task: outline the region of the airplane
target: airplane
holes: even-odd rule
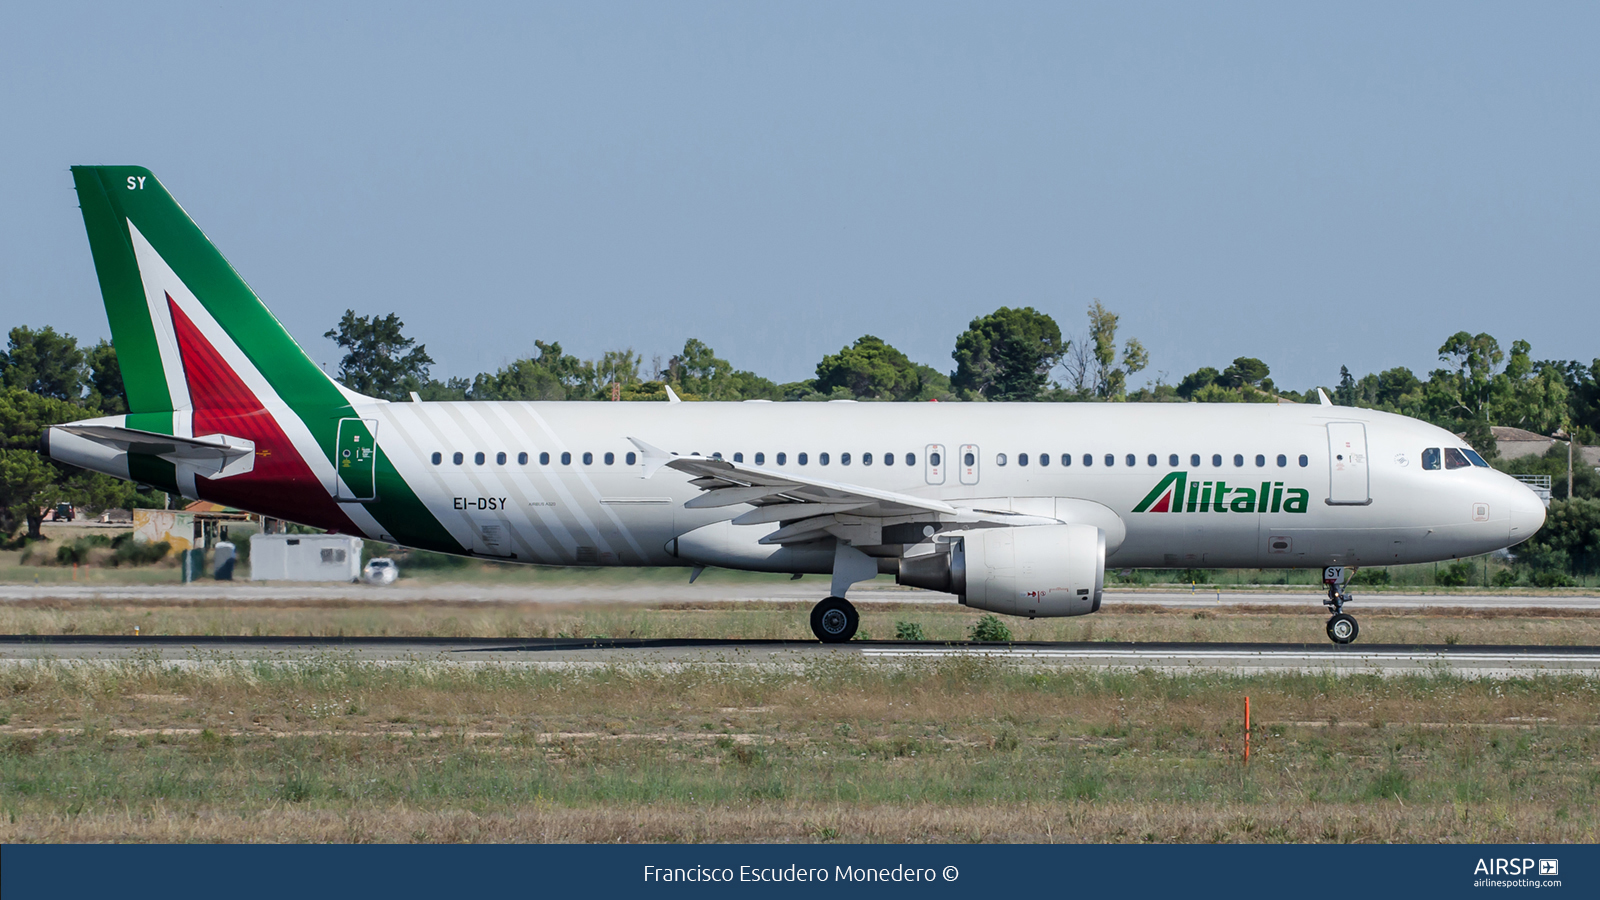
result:
[[[811,611],[812,632],[825,643],[849,641],[860,624],[848,590],[885,572],[904,585],[951,594],[969,608],[1028,618],[1085,615],[1100,609],[1107,568],[1323,568],[1330,640],[1345,645],[1359,636],[1346,588],[1356,567],[1462,559],[1520,543],[1542,527],[1546,509],[1531,489],[1491,467],[1458,436],[1420,420],[1377,411],[1319,404],[931,403],[614,402],[420,402],[392,402],[349,391],[316,365],[149,171],[138,167],[79,166],[72,171],[131,411],[53,426],[41,438],[48,458],[180,494],[340,533],[438,552],[533,565],[691,567],[831,576],[830,592]]]

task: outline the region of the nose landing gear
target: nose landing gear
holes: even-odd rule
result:
[[[1344,604],[1353,598],[1343,589],[1353,573],[1353,567],[1331,566],[1324,569],[1324,582],[1328,587],[1328,597],[1323,603],[1333,614],[1327,622],[1326,629],[1329,639],[1338,644],[1349,644],[1357,639],[1359,632],[1359,626],[1355,618],[1343,612]]]
[[[848,642],[855,634],[859,626],[859,615],[853,604],[841,597],[834,596],[826,598],[815,605],[810,616],[811,627],[817,638],[824,643],[839,643]]]

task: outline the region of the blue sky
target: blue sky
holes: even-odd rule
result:
[[[1263,357],[1279,383],[1295,389],[1397,364],[1430,370],[1439,344],[1457,329],[1531,340],[1537,358],[1600,356],[1600,89],[1600,7],[1593,4],[679,3],[530,4],[19,5],[0,31],[0,326],[52,324],[90,342],[108,334],[68,170],[78,162],[150,166],[318,362],[336,364],[338,349],[321,337],[344,309],[400,315],[437,361],[435,376],[470,375],[532,352],[537,337],[586,356],[622,346],[665,357],[696,335],[735,363],[781,381],[809,377],[818,359],[869,332],[946,371],[955,336],[970,319],[1004,305],[1042,308],[1073,335],[1093,298],[1122,315],[1123,336],[1139,336],[1168,380],[1245,354]]]

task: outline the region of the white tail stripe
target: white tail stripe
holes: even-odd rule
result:
[[[166,298],[165,284],[180,281],[130,219],[126,220],[132,242],[141,279],[145,291],[149,316],[159,350],[160,358],[173,409],[177,411],[189,409],[191,405],[187,383],[182,366],[181,356]],[[179,430],[176,420],[173,428],[178,436],[192,437],[189,430]]]

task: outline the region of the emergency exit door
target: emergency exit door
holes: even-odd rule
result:
[[[370,501],[375,499],[375,472],[376,454],[375,433],[378,420],[370,419],[347,418],[340,420],[336,444],[335,463],[337,475],[336,498],[342,501]]]
[[[1365,428],[1363,423],[1329,423],[1327,427],[1329,442],[1330,484],[1328,504],[1333,505],[1365,505],[1371,503],[1369,465]]]
[[[966,485],[974,485],[978,483],[980,459],[978,445],[965,444],[960,446],[956,464],[958,468],[960,483]]]
[[[945,470],[948,463],[945,457],[945,449],[943,444],[930,444],[925,447],[924,457],[926,482],[931,485],[942,485],[945,480]]]

